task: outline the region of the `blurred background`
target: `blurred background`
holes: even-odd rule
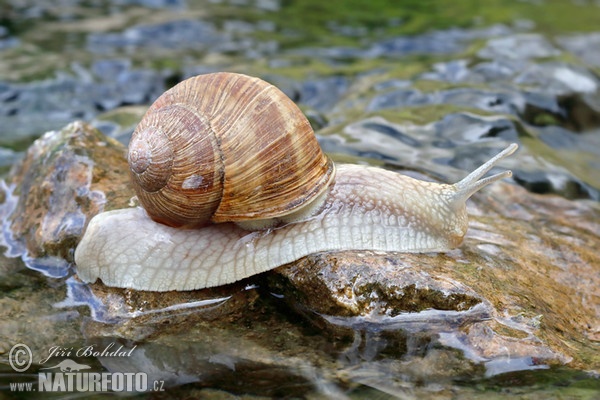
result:
[[[600,66],[600,2],[591,0],[467,1],[430,1],[209,0],[66,0],[47,2],[28,0],[0,0],[0,171],[6,171],[37,136],[81,118],[124,143],[147,106],[167,88],[191,75],[221,70],[235,71],[261,77],[275,84],[301,106],[320,135],[324,149],[343,158],[356,156],[436,172],[428,160],[437,159],[466,170],[482,162],[493,150],[478,149],[481,156],[468,165],[448,159],[445,147],[477,147],[473,139],[487,136],[527,142],[532,157],[519,163],[515,178],[533,192],[557,192],[569,198],[600,198],[599,149],[600,101],[598,95],[598,70]]]

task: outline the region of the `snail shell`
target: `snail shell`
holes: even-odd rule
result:
[[[173,226],[200,226],[213,222],[266,220],[266,225],[275,219],[298,213],[325,192],[336,174],[333,163],[321,150],[307,119],[295,104],[279,89],[257,78],[233,73],[215,73],[189,78],[162,94],[149,109],[133,134],[129,147],[128,158],[133,185],[140,203],[154,221]]]

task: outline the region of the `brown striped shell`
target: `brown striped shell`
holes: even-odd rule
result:
[[[335,175],[333,162],[322,152],[307,119],[295,104],[279,89],[257,78],[231,73],[215,73],[188,78],[160,96],[150,107],[133,134],[129,147],[128,159],[133,183],[140,203],[154,220],[172,226],[200,226],[210,222],[245,221],[277,218],[296,212],[326,190]]]

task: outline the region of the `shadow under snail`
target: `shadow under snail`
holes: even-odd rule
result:
[[[518,145],[512,144],[462,180],[454,185],[422,181],[376,167],[346,164],[335,165],[321,150],[307,119],[293,102],[277,88],[257,78],[231,73],[213,73],[187,79],[166,92],[150,107],[132,136],[128,154],[132,183],[142,206],[100,213],[91,220],[75,252],[78,277],[90,283],[100,278],[105,285],[149,291],[190,290],[227,284],[281,266],[318,251],[369,250],[407,252],[442,252],[459,246],[469,226],[465,200],[484,186],[512,175],[509,170],[481,179],[498,161],[514,152]]]

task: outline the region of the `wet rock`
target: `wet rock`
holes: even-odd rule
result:
[[[596,76],[589,71],[579,67],[562,63],[545,63],[543,64],[534,64],[530,65],[515,78],[515,83],[526,86],[530,89],[534,89],[538,91],[560,95],[575,93],[593,93],[597,92],[600,86],[600,82]]]
[[[11,171],[5,191],[8,199],[15,199],[2,204],[2,213],[7,217],[3,220],[4,244],[12,256],[21,256],[29,267],[40,271],[47,275],[57,277],[66,275],[73,250],[83,232],[89,218],[101,211],[124,207],[134,194],[128,186],[127,163],[124,156],[125,150],[121,144],[80,122],[74,122],[61,130],[49,132],[37,140],[28,150],[24,159]]]
[[[474,83],[479,84],[484,83],[508,83],[516,75],[527,68],[528,64],[527,60],[517,59],[502,59],[472,63],[474,61],[464,60],[453,60],[446,62],[437,63],[433,65],[433,70],[420,74],[420,79],[436,80],[453,83]]]
[[[185,0],[120,0],[116,3],[124,4],[139,5],[144,6],[150,8],[167,8],[171,9],[172,8],[179,9],[184,8],[185,4]]]
[[[491,62],[478,63],[469,68],[465,60],[457,60],[433,65],[435,70],[420,75],[419,79],[436,80],[452,83],[473,83],[490,85],[487,90],[464,88],[424,93],[411,88],[384,93],[374,97],[369,105],[370,111],[405,106],[414,106],[443,103],[476,108],[484,111],[516,115],[532,125],[559,125],[578,132],[597,128],[600,123],[598,119],[598,110],[600,106],[599,94],[600,82],[594,73],[579,66],[558,62],[534,63],[526,58],[508,59],[500,57]],[[502,84],[502,91],[498,90],[498,84]]]
[[[524,133],[517,124],[509,119],[498,117],[484,117],[468,113],[453,113],[445,116],[439,121],[435,123],[435,131],[440,138],[444,137],[455,143],[463,141],[475,141],[487,138],[496,138],[504,140],[507,142],[517,142]],[[467,166],[461,165],[462,169]]]
[[[42,358],[47,356],[49,350],[53,347],[68,343],[76,344],[83,341],[79,339],[81,334],[79,324],[73,322],[78,320],[79,316],[77,310],[70,308],[63,308],[59,306],[64,298],[64,290],[45,285],[43,276],[25,268],[14,268],[10,272],[5,269],[12,259],[7,260],[0,254],[0,278],[2,282],[0,286],[3,294],[0,298],[0,317],[2,321],[0,329],[0,353],[7,361],[11,347],[20,343],[27,344],[35,358],[34,363],[38,363]]]
[[[383,41],[372,47],[369,51],[375,56],[400,56],[418,53],[421,54],[434,54],[457,53],[463,50],[465,45],[460,39],[464,39],[459,35],[452,35],[451,32],[443,31],[411,37],[399,37]]]
[[[115,139],[122,143],[126,147],[128,144],[131,136],[135,128],[149,107],[145,106],[126,106],[124,107],[119,107],[104,113],[100,114],[90,122],[92,126],[100,131],[105,135]]]
[[[508,91],[476,90],[460,88],[441,92],[433,96],[435,103],[443,103],[471,107],[485,111],[494,113],[507,114],[515,114],[520,112],[525,108],[526,100],[522,94]]]
[[[473,75],[473,74],[468,67],[468,60],[453,60],[448,62],[434,63],[432,72],[427,72],[421,75],[421,79],[427,79],[445,81],[455,83],[459,82],[472,81],[480,82],[483,80],[476,80],[470,79]]]
[[[412,36],[399,36],[378,41],[364,47],[351,47],[347,46],[320,48],[304,48],[292,51],[291,54],[322,58],[333,61],[346,61],[358,59],[389,58],[398,58],[417,54],[428,55],[456,54],[464,51],[472,40],[492,37],[511,33],[510,29],[502,25],[494,25],[486,28],[468,30],[456,28],[434,31]],[[347,27],[340,33],[345,36],[357,36]],[[332,29],[340,30],[333,24]]]
[[[19,160],[20,157],[18,153],[10,149],[4,148],[5,147],[0,147],[0,171],[5,168],[7,169]]]
[[[38,82],[22,84],[0,84],[0,144],[10,144],[24,140],[30,137],[37,137],[42,133],[52,129],[58,129],[70,122],[77,119],[89,120],[98,114],[123,105],[144,104],[151,102],[165,90],[164,77],[159,73],[146,70],[130,69],[130,61],[99,61],[93,64],[91,72],[74,63],[73,68],[75,75],[61,74],[54,79]]]
[[[505,37],[491,39],[483,49],[478,52],[479,57],[490,59],[520,59],[545,58],[559,55],[560,51],[550,44],[546,38],[539,34],[519,34]]]
[[[506,81],[525,67],[525,62],[518,60],[495,59],[488,62],[481,62],[472,67],[473,75],[470,75],[475,82],[499,82]]]
[[[577,365],[600,365],[594,344],[600,340],[600,298],[595,293],[600,281],[600,258],[595,250],[600,232],[600,206],[594,202],[573,202],[557,197],[536,196],[515,185],[500,183],[481,194],[475,195],[470,206],[471,226],[463,244],[458,249],[438,254],[406,254],[359,252],[317,254],[276,270],[277,274],[270,277],[270,289],[317,325],[335,331],[363,326],[376,325],[381,329],[430,330],[436,325],[443,333],[440,340],[446,345],[468,348],[469,359],[490,362],[490,369],[499,359],[528,358],[551,363],[572,361]]]
[[[600,125],[600,82],[594,72],[579,65],[556,61],[539,62],[534,59],[565,55],[540,34],[519,34],[490,40],[478,55],[492,61],[483,61],[476,59],[456,59],[435,64],[432,70],[418,75],[408,81],[386,80],[373,85],[361,100],[368,112],[390,115],[394,112],[404,113],[406,118],[416,115],[415,120],[427,120],[435,125],[438,141],[428,150],[430,154],[438,153],[436,147],[457,147],[464,140],[470,141],[476,137],[499,137],[509,140],[520,138],[534,138],[535,146],[531,146],[532,154],[540,158],[528,160],[527,168],[516,167],[515,175],[519,183],[537,192],[556,193],[572,198],[600,199],[600,180],[588,171],[594,170],[599,155],[595,133]],[[372,137],[361,137],[358,132],[369,132],[373,129],[359,128],[351,135],[370,147],[375,146],[372,150],[363,146],[360,151],[353,154],[385,161],[393,164],[399,162]],[[409,126],[395,129],[420,139],[429,132],[428,128]],[[557,143],[569,142],[572,153],[558,150]],[[547,151],[541,143],[554,143],[551,147],[556,150]],[[359,148],[358,144],[344,143],[343,148]],[[432,141],[425,139],[420,142],[425,148]],[[409,153],[420,152],[413,147],[404,149]],[[513,45],[516,49],[512,57],[505,57],[504,52],[513,53]],[[480,115],[466,117],[475,113]]]
[[[252,308],[258,297],[257,286],[250,284],[246,281],[209,289],[193,291],[150,292],[108,287],[99,282],[86,285],[75,276],[67,280],[67,300],[61,305],[87,305],[94,321],[110,324],[118,324],[120,335],[129,339],[140,340],[162,334],[161,325],[172,324],[171,334],[179,327],[183,329],[196,322],[219,320],[225,324],[240,318],[242,314]]]
[[[259,22],[255,24],[244,21],[234,20],[227,20],[219,30],[212,22],[195,19],[181,19],[153,24],[141,24],[128,28],[121,32],[101,33],[91,33],[87,38],[87,47],[90,52],[98,54],[104,54],[146,52],[151,56],[152,52],[169,50],[170,51],[193,51],[210,52],[216,54],[242,54],[249,59],[263,57],[267,54],[274,54],[280,46],[273,40],[259,41],[253,38],[251,34],[258,30],[269,30],[274,27],[267,22]]]
[[[525,121],[537,125],[546,125],[552,123],[556,123],[575,130],[584,130],[598,126],[597,115],[593,105],[586,104],[587,100],[578,95],[569,96],[564,98],[552,96],[546,93],[526,92],[521,92],[517,90],[485,90],[465,88],[438,91],[431,93],[425,93],[412,88],[390,91],[374,96],[367,107],[368,111],[374,112],[396,108],[419,107],[444,104],[466,108],[473,108],[490,113],[505,114],[519,116]]]
[[[333,358],[324,357],[323,349],[328,343],[318,335],[306,336],[306,330],[288,321],[275,308],[263,307],[259,312],[249,309],[234,319],[225,321],[220,319],[209,321],[198,319],[194,321],[182,321],[179,326],[172,324],[159,324],[159,334],[150,341],[132,341],[146,325],[131,324],[127,327],[117,324],[101,324],[90,320],[81,328],[88,343],[98,348],[104,348],[112,342],[130,349],[135,343],[136,347],[129,358],[101,357],[100,361],[106,370],[117,372],[148,372],[148,380],[163,380],[169,393],[177,397],[175,386],[187,384],[187,390],[193,387],[197,388],[200,397],[204,398],[202,388],[218,387],[230,392],[271,398],[302,397],[313,395],[328,398],[344,398],[344,373],[335,373],[337,361]],[[305,346],[308,340],[314,346]]]
[[[514,180],[528,190],[534,193],[558,193],[567,198],[574,199],[588,199],[586,198],[598,199],[598,195],[596,190],[588,185],[580,181],[574,181],[570,179],[563,173],[558,172],[554,173],[543,173],[534,171],[530,172],[526,171],[518,171],[514,173]]]
[[[0,26],[0,51],[19,45],[20,41],[16,38],[9,35],[8,29],[2,26]]]
[[[351,251],[347,252],[321,254],[306,257],[296,263],[277,269],[278,273],[286,279],[276,279],[277,275],[272,276],[270,288],[300,310],[307,310],[311,313],[315,312],[322,317],[376,316],[393,318],[405,313],[418,313],[429,309],[462,312],[482,304],[484,299],[457,281],[453,281],[444,276],[430,274],[424,267],[428,263],[421,254],[417,259],[423,264],[418,268],[412,267],[410,263],[405,263],[401,254],[378,253],[367,251]],[[489,318],[489,310],[484,306],[475,314],[480,318]]]
[[[403,56],[411,54],[435,54],[458,53],[464,50],[468,42],[476,38],[483,38],[509,34],[510,29],[501,25],[495,25],[488,28],[468,30],[457,29],[451,29],[433,32],[411,37],[399,37],[382,41],[373,45],[366,53],[372,57],[394,57]]]
[[[526,141],[538,136],[543,141],[553,142],[552,136],[560,135],[561,130],[552,134],[552,127],[543,127],[538,131],[522,124],[518,120],[497,116],[483,116],[471,113],[451,113],[428,125],[401,124],[392,122],[380,117],[368,118],[345,126],[341,133],[345,138],[334,135],[323,137],[320,143],[326,151],[337,152],[384,162],[390,167],[427,172],[429,176],[449,182],[455,182],[465,177],[465,172],[476,168],[501,149],[489,139],[500,139],[510,142]],[[572,144],[569,151],[559,146],[552,149],[536,145],[521,149],[519,154],[505,161],[503,165],[512,169],[517,182],[535,193],[554,193],[569,198],[577,199],[581,198],[600,199],[600,182],[597,177],[589,172],[595,169],[593,153],[596,148],[596,136],[592,134],[576,138],[577,145]],[[588,169],[575,169],[573,165],[582,164],[583,160],[588,160]],[[556,160],[554,164],[549,165],[545,160],[549,158]],[[565,135],[561,140],[570,140]],[[571,141],[575,140],[571,133]]]
[[[577,56],[586,63],[594,67],[600,67],[600,33],[596,32],[591,33],[570,35],[568,36],[562,36],[557,38],[558,43],[569,51]]]
[[[310,81],[310,80],[302,82],[299,89],[299,96],[297,100],[300,103],[321,111],[329,110],[337,103],[338,103],[341,97],[348,89],[350,83],[347,78],[339,76]]]
[[[426,93],[416,89],[402,89],[389,92],[375,96],[368,105],[367,110],[373,112],[387,109],[442,104],[449,104],[479,109],[483,111],[506,114],[520,114],[525,108],[528,100],[522,93],[507,91],[498,91],[462,88]]]
[[[373,98],[373,99],[368,106],[367,111],[377,111],[387,109],[411,106],[423,105],[431,102],[430,98],[426,95],[415,89],[401,89],[379,95]]]
[[[196,50],[205,49],[212,43],[222,39],[217,34],[213,25],[207,22],[196,20],[177,20],[156,24],[140,25],[129,28],[121,33],[97,33],[88,35],[88,50],[97,53],[107,53],[119,50],[132,51],[143,47],[178,49],[192,49]],[[195,40],[187,40],[192,37]]]
[[[551,126],[541,127],[537,129],[540,133],[538,137],[543,143],[552,148],[558,150],[560,149],[570,151],[585,151],[588,146],[592,146],[592,143],[587,143],[586,140],[582,140],[582,136],[567,129],[557,126]],[[593,133],[588,136],[594,136]]]

